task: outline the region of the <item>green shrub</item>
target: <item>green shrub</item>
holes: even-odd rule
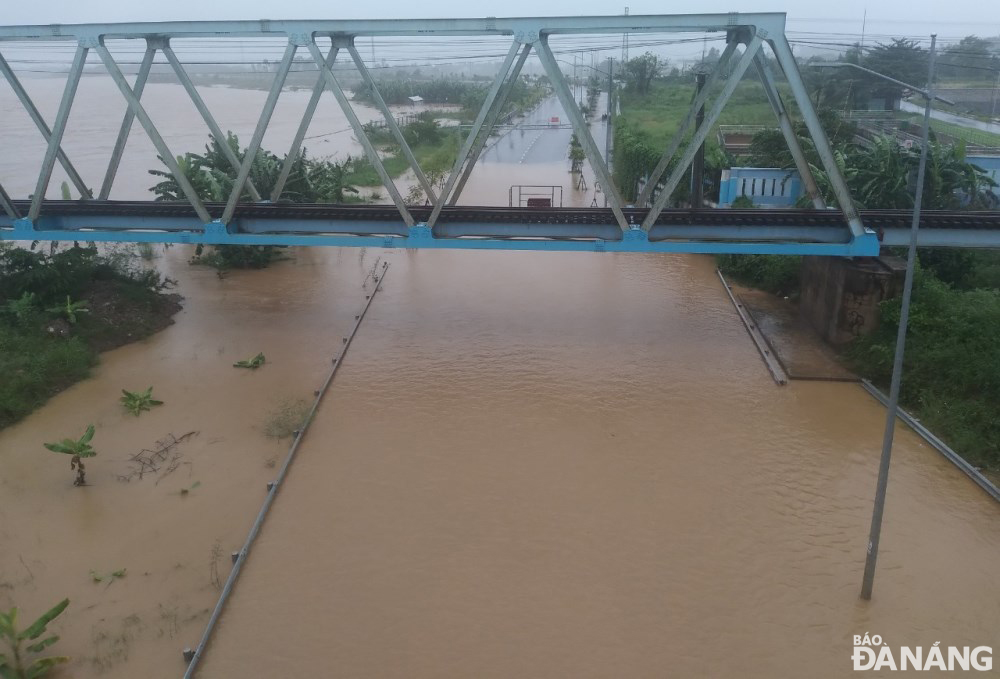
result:
[[[798,292],[800,284],[801,257],[782,255],[718,255],[717,264],[720,270],[740,283],[782,296],[789,296]]]
[[[997,413],[1000,395],[1000,292],[993,290],[955,290],[925,269],[916,274],[911,307],[900,400],[926,426],[939,435],[971,462],[993,469],[1000,469],[1000,418]],[[895,299],[881,303],[881,322],[875,332],[856,341],[849,352],[860,372],[882,386],[888,385],[891,375],[901,300]]]

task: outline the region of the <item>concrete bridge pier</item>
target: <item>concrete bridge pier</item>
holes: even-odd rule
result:
[[[857,337],[868,334],[877,327],[879,320],[879,302],[898,296],[901,292],[906,262],[899,257],[887,256],[848,258],[817,256],[806,256],[802,258],[800,312],[827,342],[835,346],[845,345]]]

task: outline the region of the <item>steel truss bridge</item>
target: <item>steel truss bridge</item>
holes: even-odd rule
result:
[[[48,145],[38,168],[17,167],[17,172],[38,172],[34,191],[25,201],[4,191],[0,176],[0,240],[67,240],[244,244],[646,252],[717,252],[857,256],[878,254],[880,245],[907,243],[907,212],[858,212],[808,96],[784,32],[784,13],[405,20],[185,22],[0,27],[0,71]],[[549,45],[550,36],[647,33],[722,34],[727,40],[719,62],[665,149],[633,208],[625,204]],[[512,41],[443,187],[436,192],[416,159],[355,45],[355,40],[372,36],[488,36]],[[457,203],[527,59],[533,53],[538,57],[607,197],[608,209],[543,208],[533,209],[462,206]],[[678,210],[665,208],[742,77],[752,67],[756,70],[814,209],[808,210]],[[210,38],[216,40],[279,37],[286,46],[247,150],[242,160],[225,142],[225,136],[172,47],[171,39]],[[283,187],[325,90],[330,89],[392,201],[392,206],[305,205],[282,202]],[[142,93],[158,53],[167,62],[237,173],[232,190],[224,204],[205,203],[197,194],[142,102]],[[80,80],[91,50],[120,90],[126,110],[97,195],[79,174],[62,146]],[[277,182],[269,195],[262,195],[250,179],[251,169],[297,52],[307,52],[318,76]],[[345,52],[354,65],[431,204],[427,208],[406,205],[331,67]],[[20,43],[70,41],[77,46],[57,112],[50,127],[4,57],[3,50]],[[126,202],[109,200],[128,137],[136,121],[149,137],[188,202]],[[1000,213],[928,213],[922,221],[921,246],[1000,247]],[[839,209],[826,206],[797,138],[765,48],[772,55],[785,80],[825,170]],[[133,84],[129,83],[105,42],[142,41],[145,51]],[[63,202],[46,198],[57,161],[84,199]],[[696,125],[697,110],[706,108],[703,121]]]

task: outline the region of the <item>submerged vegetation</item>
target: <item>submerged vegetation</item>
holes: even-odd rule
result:
[[[133,250],[109,248],[102,253],[94,246],[75,245],[49,253],[39,252],[0,242],[0,376],[0,428],[17,421],[46,401],[52,395],[88,375],[98,353],[147,336],[171,323],[171,317],[179,308],[178,297],[162,293],[173,281],[139,264]]]
[[[5,646],[4,652],[0,654],[0,678],[5,679],[37,679],[44,676],[55,666],[69,661],[69,657],[61,656],[38,657],[46,649],[60,640],[58,634],[40,638],[47,633],[47,625],[60,615],[69,605],[69,599],[64,599],[23,630],[18,627],[18,611],[16,607],[6,612],[0,611],[0,636]]]
[[[96,452],[90,444],[95,434],[95,427],[91,424],[80,438],[75,440],[67,438],[58,443],[44,443],[45,448],[51,451],[63,454],[71,455],[71,469],[76,470],[77,475],[73,485],[78,486],[86,485],[84,464],[81,459],[97,456]]]
[[[264,364],[266,359],[264,353],[259,353],[251,358],[238,361],[232,365],[233,367],[244,368],[252,370],[256,370]]]
[[[150,410],[152,406],[162,405],[163,402],[152,398],[152,386],[141,392],[132,392],[122,389],[123,396],[119,398],[126,411],[138,417],[144,411]]]

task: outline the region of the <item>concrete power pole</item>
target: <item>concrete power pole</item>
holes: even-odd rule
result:
[[[704,204],[703,190],[704,186],[704,155],[705,147],[703,142],[699,147],[692,163],[691,178],[691,206],[695,208],[701,208]],[[706,80],[706,75],[702,69],[696,75],[696,95],[703,90]],[[704,105],[697,110],[695,128],[699,128],[702,124],[704,119]]]

